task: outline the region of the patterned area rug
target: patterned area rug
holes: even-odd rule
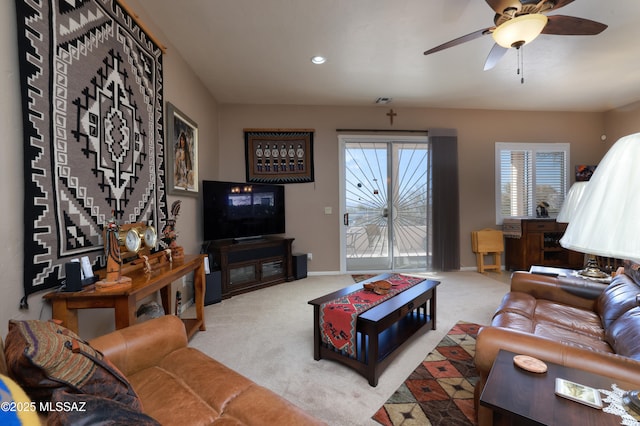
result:
[[[480,326],[476,324],[460,321],[446,335],[435,348],[376,413],[372,418],[384,426],[398,425],[409,426],[415,425],[425,426],[432,425],[451,426],[476,425],[473,397],[475,385],[479,378],[473,362],[477,334]]]
[[[352,277],[356,283],[359,282],[366,280],[375,276],[375,274],[353,274]]]

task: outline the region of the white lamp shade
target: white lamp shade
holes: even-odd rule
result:
[[[582,182],[577,182],[572,185],[563,203],[560,211],[556,219],[557,222],[565,223],[569,223],[571,219],[577,210],[578,204],[582,197],[587,186],[588,181],[580,181]]]
[[[580,252],[640,262],[640,197],[637,192],[640,187],[640,132],[622,138],[615,143],[603,158],[593,174],[575,212],[570,219],[567,229],[560,242],[563,247]]]
[[[515,43],[524,44],[529,43],[537,37],[542,31],[546,25],[548,20],[547,16],[540,14],[527,14],[518,16],[505,22],[499,26],[493,31],[492,35],[496,43],[505,48],[511,48]]]

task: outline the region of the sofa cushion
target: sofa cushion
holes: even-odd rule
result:
[[[640,307],[636,307],[624,313],[615,321],[611,325],[606,332],[606,338],[609,343],[614,349],[617,354],[640,361]]]
[[[548,323],[564,329],[570,332],[592,337],[598,340],[604,340],[604,332],[600,317],[594,312],[566,305],[555,303],[545,300],[538,300],[536,306],[535,317],[537,324]]]
[[[538,322],[524,317],[517,313],[505,311],[495,315],[491,325],[494,327],[499,327],[514,330],[521,332],[528,333],[547,339],[577,347],[611,353],[612,350],[608,343],[596,336],[577,332],[575,330],[549,322],[542,321]]]
[[[542,299],[537,299],[530,294],[513,291],[505,295],[494,316],[493,325],[497,325],[495,317],[503,313],[509,313],[513,315],[503,316],[500,321],[502,327],[514,328],[534,334],[537,324],[547,323],[571,332],[592,337],[598,340],[604,340],[604,333],[599,315],[593,312],[571,306]]]
[[[121,402],[139,411],[142,407],[138,398],[126,378],[107,360],[97,351],[71,331],[53,322],[33,320],[23,321],[9,320],[9,330],[5,342],[5,354],[9,375],[17,381],[31,398],[37,401],[49,401],[55,389],[65,389],[75,392],[101,396]]]
[[[537,299],[530,294],[513,291],[505,295],[492,321],[492,326],[511,329],[533,334],[540,337],[591,350],[596,350],[611,353],[612,349],[605,339],[605,334],[601,324],[600,317],[594,312],[542,299]]]
[[[145,412],[162,424],[175,424],[178,417],[176,411],[180,412],[180,424],[199,425],[211,425],[220,414],[215,410],[183,380],[174,374],[160,367],[154,366],[135,373],[128,377],[140,397],[145,408]],[[209,376],[209,372],[203,369],[201,375],[215,381],[215,376]]]
[[[627,274],[618,274],[612,281],[598,298],[596,309],[601,318],[604,329],[608,329],[612,322],[619,318],[625,312],[639,305],[640,288]]]

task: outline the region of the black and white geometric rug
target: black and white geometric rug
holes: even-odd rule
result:
[[[29,294],[59,285],[64,273],[64,262],[87,255],[94,264],[102,262],[102,227],[113,215],[119,223],[151,222],[160,230],[167,217],[164,170],[162,50],[143,31],[115,0],[16,0],[24,137],[24,303]]]

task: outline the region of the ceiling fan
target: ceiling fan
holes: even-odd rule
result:
[[[494,19],[494,26],[479,30],[440,45],[424,52],[427,55],[491,34],[496,42],[490,52],[485,62],[484,70],[488,70],[494,67],[511,47],[518,49],[535,38],[541,33],[552,35],[597,35],[606,29],[607,25],[587,19],[562,15],[547,16],[546,13],[563,7],[575,0],[485,0],[496,13]]]

